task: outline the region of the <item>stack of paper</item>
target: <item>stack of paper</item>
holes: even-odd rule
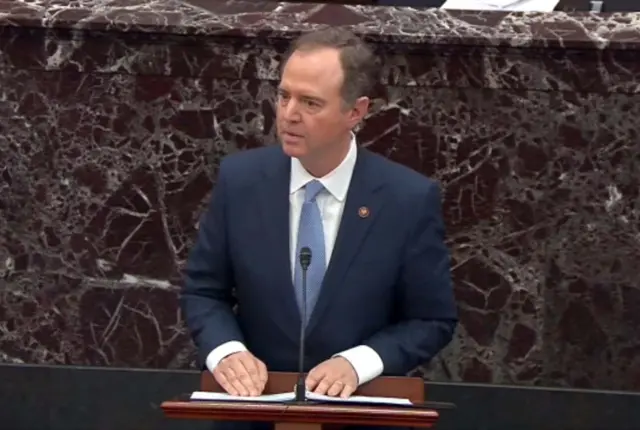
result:
[[[295,395],[293,392],[258,396],[253,397],[235,396],[223,393],[196,391],[191,394],[190,399],[196,401],[226,401],[259,402],[277,403],[290,402],[295,400]],[[388,405],[409,406],[413,404],[409,399],[390,397],[356,396],[352,396],[346,399],[307,392],[307,399],[314,401],[341,403],[358,403]]]
[[[553,12],[560,0],[448,0],[440,7],[444,9],[471,10],[492,10],[515,11]]]

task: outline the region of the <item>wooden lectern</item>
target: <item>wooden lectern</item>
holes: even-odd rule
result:
[[[355,394],[367,396],[398,397],[410,399],[417,407],[375,405],[316,403],[304,404],[233,402],[208,402],[198,401],[192,402],[187,399],[163,402],[161,407],[168,418],[187,419],[202,419],[214,421],[265,421],[274,422],[276,430],[322,430],[324,425],[325,429],[335,430],[347,425],[368,425],[430,428],[435,424],[439,416],[437,411],[421,407],[424,402],[424,382],[421,378],[401,377],[380,377],[360,387]],[[298,376],[296,373],[270,372],[264,394],[272,394],[292,392]],[[202,372],[200,391],[224,392],[209,372]]]

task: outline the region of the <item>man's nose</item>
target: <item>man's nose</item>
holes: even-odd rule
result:
[[[296,122],[300,120],[299,103],[291,98],[284,106],[282,106],[283,119],[289,122]]]

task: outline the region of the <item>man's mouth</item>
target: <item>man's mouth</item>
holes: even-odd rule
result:
[[[303,137],[302,135],[294,133],[288,131],[284,131],[284,135],[292,137],[300,138]]]

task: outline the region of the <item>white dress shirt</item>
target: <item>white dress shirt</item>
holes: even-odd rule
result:
[[[316,200],[321,214],[325,239],[327,266],[330,260],[338,231],[346,198],[357,157],[357,149],[355,136],[353,136],[348,154],[338,167],[322,178],[315,178],[304,168],[298,159],[291,157],[290,196],[290,259],[292,268],[291,273],[295,273],[296,249],[300,215],[303,204],[306,184],[315,179],[322,183],[325,189],[320,192]],[[337,354],[348,360],[356,371],[360,385],[370,381],[383,373],[383,363],[379,355],[371,348],[365,345],[360,345]],[[207,357],[206,366],[212,372],[223,358],[233,353],[248,350],[241,342],[231,341],[221,345],[213,350]]]

